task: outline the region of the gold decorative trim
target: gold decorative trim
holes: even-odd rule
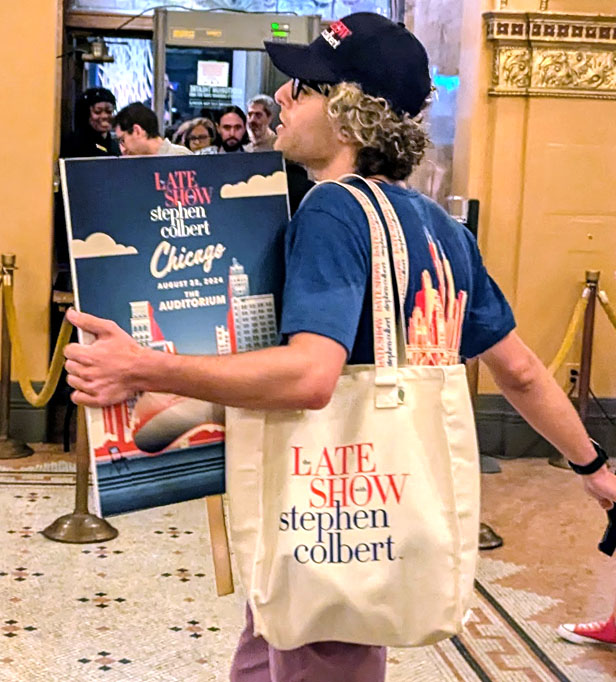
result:
[[[616,99],[616,16],[502,11],[493,11],[485,14],[487,40],[493,44],[493,64],[491,84],[488,94],[496,96],[544,96]]]

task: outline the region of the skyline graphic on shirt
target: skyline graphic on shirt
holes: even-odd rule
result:
[[[415,304],[408,323],[408,335],[407,356],[409,365],[437,366],[458,364],[459,360],[461,340],[461,333],[468,296],[467,292],[462,290],[457,292],[451,266],[440,244],[434,240],[431,234],[425,229],[425,234],[436,274],[437,288],[433,287],[433,278],[427,269],[422,270],[421,289],[415,294]]]

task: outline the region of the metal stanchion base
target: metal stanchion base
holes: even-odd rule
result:
[[[34,454],[34,450],[24,443],[11,438],[0,440],[0,460],[22,458],[30,456]]]
[[[101,542],[112,540],[118,536],[118,531],[105,520],[100,518],[93,514],[76,512],[60,517],[41,532],[48,539],[60,542],[81,544]]]
[[[491,527],[484,523],[480,523],[479,540],[479,550],[488,550],[497,548],[502,546],[504,542],[502,537],[497,534]]]
[[[567,460],[565,459],[563,455],[558,452],[553,452],[555,453],[550,454],[548,459],[548,463],[552,466],[570,471],[572,471],[569,465]]]

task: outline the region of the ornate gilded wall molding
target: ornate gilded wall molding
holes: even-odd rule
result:
[[[487,40],[493,44],[493,64],[491,84],[489,94],[497,96],[547,96],[616,99],[616,16],[572,14],[541,12],[494,11],[485,14]]]

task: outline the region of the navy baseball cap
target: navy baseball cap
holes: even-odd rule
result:
[[[366,94],[386,99],[395,110],[417,116],[431,90],[431,83],[426,50],[418,39],[403,26],[375,13],[357,12],[334,22],[322,32],[318,38],[308,45],[266,41],[265,47],[274,65],[282,72],[290,77],[314,82],[334,84],[342,82],[358,83]]]

